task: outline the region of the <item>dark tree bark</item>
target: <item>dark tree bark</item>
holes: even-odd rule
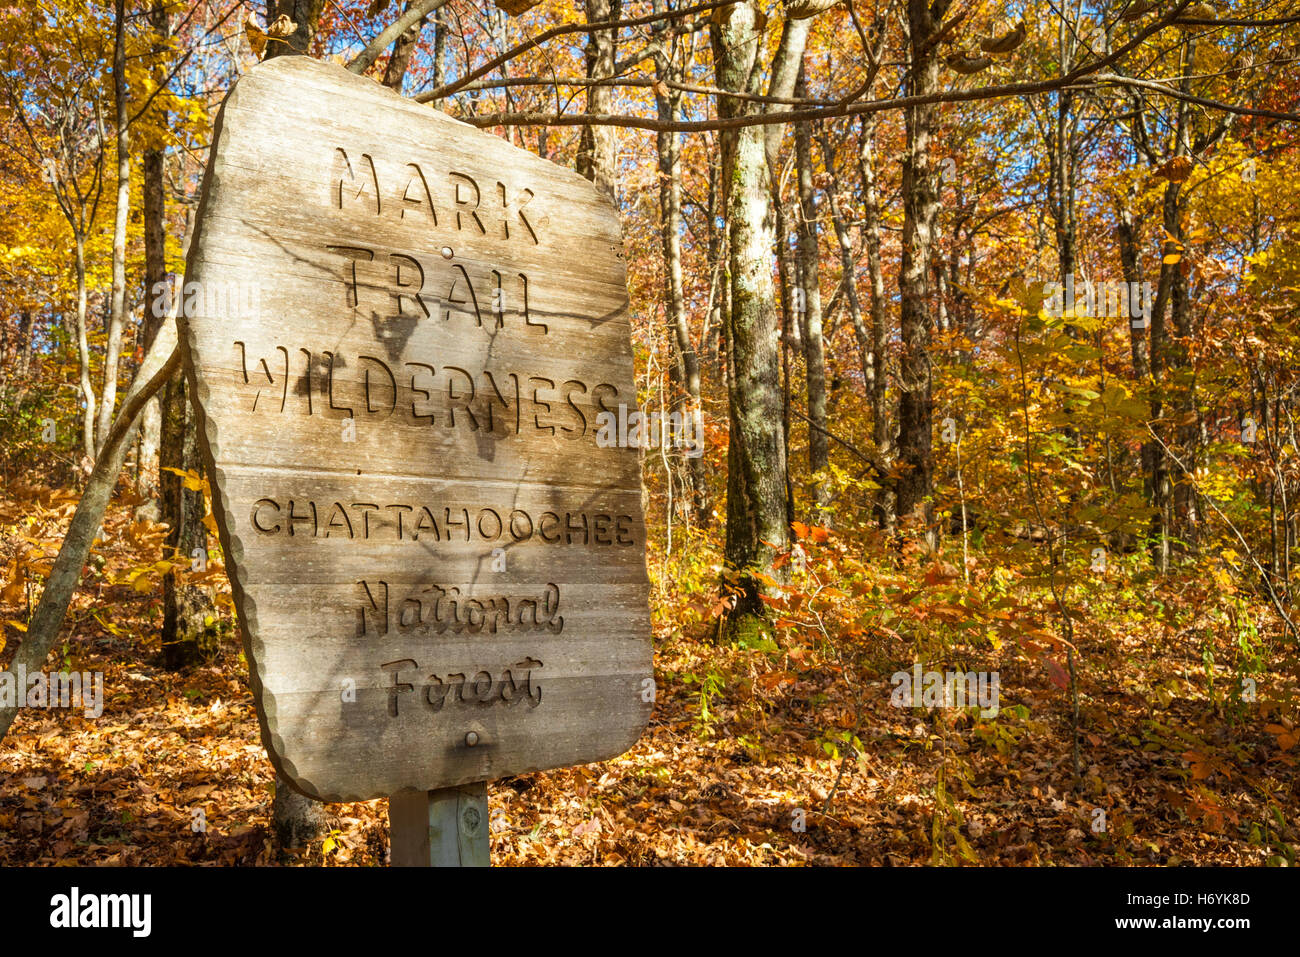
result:
[[[1183,220],[1187,198],[1180,182],[1170,180],[1164,189],[1161,214],[1163,231],[1168,235],[1162,246],[1162,262],[1150,321],[1148,350],[1150,379],[1165,386],[1151,398],[1151,421],[1160,422],[1167,397],[1180,421],[1196,416],[1196,386],[1166,372],[1181,372],[1189,365],[1185,342],[1194,330],[1186,274]],[[1196,498],[1190,475],[1174,475],[1169,455],[1154,440],[1142,449],[1153,513],[1151,533],[1153,565],[1163,574],[1169,567],[1175,515],[1184,524],[1184,537],[1194,539],[1199,525]],[[1153,147],[1144,98],[1136,92],[1132,98],[1131,135],[1134,148],[1153,166],[1172,158],[1204,156],[1228,133],[1231,119],[1221,118],[1196,133],[1196,115],[1185,101],[1174,104],[1167,158]],[[1189,468],[1195,468],[1201,426],[1194,422],[1179,425],[1171,443],[1182,448],[1178,458]],[[1182,93],[1190,93],[1194,42],[1190,33],[1183,40],[1179,88]],[[1142,357],[1134,343],[1135,370]],[[1123,241],[1125,223],[1119,224]]]
[[[1140,228],[1132,210],[1135,190],[1131,190],[1126,202],[1116,204],[1116,229],[1122,272],[1125,281],[1130,284],[1138,284],[1142,281],[1140,247]],[[1144,383],[1150,374],[1150,361],[1149,346],[1145,327],[1136,328],[1130,321],[1130,338],[1132,366],[1135,379]]]
[[[165,316],[157,295],[167,279],[165,247],[165,154],[162,148],[150,144],[143,150],[142,163],[143,233],[145,257],[143,328],[143,345],[146,352],[152,344]],[[141,419],[139,457],[137,463],[137,492],[148,498],[155,498],[159,491],[157,467],[161,427],[161,400],[155,397],[145,408]],[[162,50],[170,28],[166,2],[156,2],[150,11],[149,21],[156,38],[153,47],[155,54]],[[161,69],[155,71],[155,82],[163,82],[165,75]],[[160,512],[162,503],[156,502],[154,507]],[[164,113],[162,123],[168,122]]]
[[[383,84],[401,94],[403,84],[411,57],[417,46],[427,18],[421,18],[418,22],[410,27],[394,42],[392,52],[385,68]],[[435,76],[435,86],[442,81]],[[409,9],[409,2],[402,9]]]
[[[169,552],[174,551],[183,562],[207,561],[207,535],[202,522],[205,512],[203,492],[186,489],[181,477],[168,469],[202,473],[194,408],[189,395],[189,386],[183,375],[177,375],[168,384],[164,394],[161,452],[162,519],[170,526],[165,542]],[[214,659],[220,650],[215,605],[206,588],[185,583],[186,572],[171,572],[164,577],[164,619],[162,635],[163,663],[170,670],[182,670]]]
[[[800,357],[804,356],[804,328],[806,324],[806,306],[803,302],[802,284],[798,257],[796,251],[797,235],[792,231],[785,205],[774,188],[772,199],[777,245],[776,261],[781,311],[781,332],[783,343]]]
[[[617,130],[611,126],[589,126],[582,128],[576,167],[579,172],[612,198],[617,196]],[[615,71],[617,44],[617,31],[606,30],[590,32],[585,52],[587,76],[593,79],[612,76]],[[621,16],[622,0],[586,0],[586,13],[588,24],[616,20]],[[607,86],[592,86],[587,89],[587,114],[611,113],[612,88]]]
[[[264,59],[269,59],[282,55],[306,55],[318,30],[320,16],[326,0],[266,0],[266,18],[268,26],[280,15],[286,15],[296,26],[294,32],[282,39],[268,38]]]
[[[1074,96],[1067,90],[1059,94],[1054,131],[1048,140],[1050,168],[1048,209],[1053,218],[1058,256],[1058,281],[1062,287],[1073,277],[1076,267],[1077,226],[1075,181],[1078,163],[1077,121],[1073,110]]]
[[[928,104],[909,107],[905,113],[906,145],[903,169],[903,194],[904,216],[900,278],[900,323],[903,347],[899,370],[898,457],[903,469],[897,480],[897,506],[900,517],[920,508],[927,528],[930,522],[933,461],[932,446],[932,376],[929,350],[933,327],[933,312],[928,284],[940,199],[936,171],[929,152],[937,114],[935,106]],[[935,37],[950,0],[908,0],[907,9],[911,55],[908,68],[908,92],[912,95],[930,95],[938,89],[939,67]]]

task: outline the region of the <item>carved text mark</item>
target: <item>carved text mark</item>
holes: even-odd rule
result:
[[[444,675],[430,674],[418,699],[433,713],[441,712],[447,704],[489,706],[496,704],[513,705],[525,700],[532,709],[541,704],[543,688],[533,680],[533,671],[543,667],[543,662],[530,656],[502,670],[500,679],[494,679],[490,671],[481,669],[471,673],[459,672]],[[402,671],[418,671],[418,662],[408,658],[380,664],[380,668],[392,677],[388,692],[388,714],[393,717],[398,717],[400,696],[415,691],[415,684],[400,679]]]
[[[478,327],[504,328],[509,315],[522,317],[525,327],[547,334],[549,325],[532,319],[529,307],[529,280],[525,273],[506,275],[495,269],[470,268],[443,255],[422,258],[412,252],[390,251],[355,245],[327,244],[324,249],[345,259],[341,272],[345,287],[344,300],[354,316],[384,320],[410,318],[418,321],[435,317],[447,322],[456,317],[472,318]]]
[[[398,221],[435,229],[455,230],[508,242],[515,241],[537,246],[539,239],[525,207],[536,198],[534,191],[526,187],[509,188],[506,183],[495,179],[495,188],[484,189],[476,178],[468,173],[447,169],[441,177],[434,175],[430,164],[377,162],[371,154],[357,151],[351,155],[340,146],[333,151],[329,183],[330,206],[342,212],[394,218]],[[451,214],[440,219],[434,197],[439,197]]]
[[[562,633],[565,619],[559,614],[560,590],[558,584],[548,583],[540,596],[489,596],[470,598],[462,594],[460,588],[435,585],[417,586],[391,605],[396,614],[390,623],[389,589],[385,582],[372,583],[359,581],[363,597],[359,611],[358,636],[363,636],[369,627],[379,636],[387,635],[391,626],[400,634],[432,635],[437,634]],[[382,612],[377,599],[382,593]]]
[[[536,542],[547,545],[632,546],[636,544],[635,525],[630,513],[544,510],[540,514],[517,508],[433,506],[416,503],[375,503],[287,499],[285,505],[275,498],[265,497],[255,500],[250,513],[250,524],[258,534],[290,537],[341,538],[360,541],[411,542]]]
[[[272,355],[263,358],[250,353],[243,341],[234,341],[240,365],[240,384],[250,396],[245,408],[252,414],[320,414],[333,419],[360,418],[375,423],[395,416],[401,424],[485,432],[501,437],[529,433],[579,440],[598,429],[597,414],[602,411],[615,417],[619,392],[607,382],[591,386],[581,380],[511,371],[482,371],[476,376],[463,367],[416,361],[390,362],[373,355],[356,355],[354,364],[332,350],[315,353],[305,347],[292,350],[303,362],[292,394],[301,401],[288,404],[290,348],[274,346]],[[268,403],[262,397],[272,388],[280,401]],[[354,379],[345,379],[339,372],[354,367]]]

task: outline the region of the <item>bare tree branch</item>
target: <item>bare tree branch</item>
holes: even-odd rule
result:
[[[523,53],[559,36],[575,33],[593,32],[630,27],[730,6],[736,0],[712,0],[708,2],[684,8],[623,20],[573,24],[552,28],[506,51],[486,64],[472,71],[459,79],[415,96],[416,101],[421,103],[444,98],[457,91],[467,84],[489,73]]]
[[[399,37],[410,27],[446,4],[449,0],[418,0],[408,7],[406,11],[369,43],[346,67],[352,73],[361,74]]]

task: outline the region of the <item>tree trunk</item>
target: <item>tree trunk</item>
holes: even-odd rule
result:
[[[418,22],[410,27],[394,42],[392,52],[384,70],[383,84],[400,94],[411,57],[419,41],[426,19],[422,17]],[[402,7],[404,11],[409,8],[409,2]],[[435,84],[440,83],[439,79],[435,78]]]
[[[668,327],[673,346],[675,378],[684,394],[685,402],[674,396],[674,410],[683,416],[693,417],[698,427],[693,433],[702,441],[701,379],[699,358],[690,332],[684,299],[681,248],[682,217],[681,194],[680,134],[664,131],[657,134],[660,198],[661,240],[665,266],[665,309]],[[708,502],[704,461],[701,454],[686,458],[689,475],[682,488],[696,524],[702,526],[707,523]],[[670,91],[666,96],[656,89],[656,105],[660,120],[675,121],[678,115],[681,97],[680,91]],[[656,74],[660,80],[676,79],[677,72],[671,51],[657,47],[655,56]],[[663,7],[663,0],[656,0],[656,11]]]
[[[881,219],[876,178],[874,135],[877,121],[874,114],[863,118],[860,130],[860,173],[863,195],[863,229],[871,294],[870,306],[871,340],[868,383],[873,425],[873,440],[886,461],[890,460],[894,448],[889,418],[888,383],[886,356],[887,341],[885,285],[881,257]]]
[[[1140,239],[1138,226],[1131,210],[1132,204],[1136,199],[1135,190],[1129,190],[1129,202],[1115,204],[1116,229],[1121,265],[1122,275],[1131,288],[1140,287],[1141,277]],[[1145,382],[1151,373],[1149,349],[1146,327],[1135,328],[1130,320],[1131,359],[1135,379],[1139,382]]]
[[[701,339],[702,350],[707,361],[716,369],[721,352],[721,343],[725,339],[724,316],[729,298],[729,287],[725,262],[726,232],[725,223],[719,225],[723,209],[720,160],[715,154],[709,158],[707,207],[708,211],[707,236],[707,251],[710,274],[709,309]],[[725,379],[725,373],[720,377]]]
[[[830,506],[830,489],[827,481],[829,466],[824,345],[822,331],[823,316],[820,289],[819,246],[815,193],[813,179],[810,123],[802,122],[795,127],[796,159],[800,214],[798,246],[806,316],[805,363],[809,426],[809,468],[813,476],[813,497],[819,513]],[[806,95],[806,80],[801,69],[795,95]],[[819,514],[819,522],[825,518]]]
[[[612,199],[616,197],[617,171],[617,134],[615,128],[607,126],[583,126],[576,166],[579,173],[593,182]],[[593,79],[610,77],[614,74],[617,40],[616,31],[593,31],[589,34],[585,53],[587,77]],[[621,14],[622,0],[585,0],[587,23],[617,20]],[[589,86],[586,95],[586,113],[591,114],[611,113],[612,88],[607,86]]]
[[[786,19],[783,24],[781,40],[774,57],[767,93],[768,97],[785,98],[792,97],[801,72],[802,60],[813,19]],[[775,183],[780,148],[786,126],[782,124],[771,124],[763,128],[764,146],[770,176]],[[768,110],[784,110],[790,108],[773,104]]]
[[[151,346],[163,321],[158,296],[167,279],[165,244],[165,153],[162,148],[151,146],[143,150],[142,165],[143,221],[145,264],[142,328],[145,352]],[[157,498],[159,491],[158,454],[161,430],[161,401],[157,396],[148,403],[142,415],[136,492],[146,498]],[[158,1],[150,11],[150,24],[157,38],[154,47],[155,54],[161,52],[170,27],[166,4]],[[164,82],[165,76],[159,69],[154,82]],[[164,111],[162,119],[165,126],[167,117]]]
[[[23,310],[20,328],[20,340],[18,344],[18,356],[15,372],[16,388],[9,396],[9,405],[16,410],[20,409],[30,387],[32,358],[35,340],[35,331],[36,313],[30,310]]]
[[[1077,153],[1074,133],[1075,123],[1072,114],[1073,97],[1067,90],[1059,95],[1055,129],[1051,144],[1051,180],[1049,209],[1053,216],[1058,252],[1058,281],[1062,289],[1068,282],[1072,283],[1076,265],[1077,221],[1075,209],[1075,170],[1077,166]]]
[[[166,286],[167,272],[165,258],[164,154],[162,150],[150,148],[144,151],[142,163],[145,261],[142,334],[143,344],[146,350],[156,335],[161,319],[155,315],[159,304],[159,291]],[[146,406],[141,419],[139,454],[137,462],[136,491],[142,498],[153,499],[158,495],[158,454],[161,430],[160,400],[155,396]]]
[[[928,286],[936,223],[940,206],[938,185],[930,155],[930,144],[937,116],[934,104],[909,107],[905,113],[906,147],[903,170],[903,195],[904,215],[900,277],[900,320],[902,348],[899,375],[899,460],[905,466],[897,481],[897,508],[901,517],[920,507],[925,525],[930,526],[931,510],[928,500],[932,487],[932,416],[930,343],[934,321]],[[908,72],[908,94],[916,96],[928,96],[938,90],[938,63],[933,38],[949,4],[948,0],[907,0],[911,55]]]
[[[78,231],[75,237],[75,253],[74,266],[77,291],[76,328],[80,385],[84,404],[82,420],[83,450],[86,457],[92,461],[96,458],[95,434],[96,412],[96,398],[91,379],[87,326],[88,319],[87,286],[87,273],[85,257],[85,236]]]
[[[287,16],[296,26],[295,32],[280,40],[268,38],[264,59],[269,59],[282,55],[306,55],[318,29],[320,15],[326,0],[266,0],[266,17],[268,25],[281,15]]]
[[[804,356],[804,339],[803,330],[806,324],[806,304],[803,300],[803,292],[798,259],[792,239],[797,243],[797,235],[792,232],[784,204],[773,179],[772,205],[775,220],[777,280],[779,285],[781,314],[781,334],[784,344],[800,357]]]
[[[204,526],[205,504],[202,492],[185,488],[182,478],[170,469],[202,473],[194,408],[189,396],[190,386],[183,375],[177,375],[168,384],[164,395],[161,453],[162,518],[170,526],[165,542],[169,552],[174,552],[184,562],[196,562],[206,566],[207,540]],[[215,605],[206,588],[185,583],[186,574],[172,571],[164,577],[164,619],[162,635],[163,661],[167,669],[177,671],[214,659],[220,649]]]
[[[10,380],[5,371],[8,364],[11,348],[11,342],[8,323],[0,320],[0,413],[8,406],[8,396]],[[26,320],[27,311],[24,311],[22,320],[19,325],[20,331]],[[20,344],[15,342],[13,347],[20,348]]]
[[[1178,342],[1168,342],[1168,363],[1181,371],[1188,366],[1187,344],[1193,332],[1187,278],[1181,261],[1167,267],[1170,271],[1170,317]],[[1179,376],[1172,397],[1179,424],[1175,432],[1180,461],[1190,469],[1195,469],[1198,455],[1197,445],[1199,427],[1196,421],[1195,379]],[[1191,477],[1180,469],[1171,482],[1172,499],[1170,505],[1177,521],[1179,539],[1195,541],[1199,525],[1196,496]],[[1185,255],[1182,216],[1184,203],[1181,183],[1170,182],[1166,188],[1164,226],[1166,233],[1176,241],[1179,252]]]
[[[112,252],[112,287],[110,313],[107,331],[102,386],[95,433],[96,455],[102,447],[112,423],[116,404],[118,367],[125,316],[126,290],[126,251],[127,227],[130,208],[130,165],[128,124],[129,108],[126,78],[125,23],[125,0],[115,0],[115,13],[113,65],[117,161],[117,191]]]
[[[434,41],[431,55],[432,59],[433,83],[435,87],[445,84],[446,72],[446,57],[447,15],[445,9],[441,8],[434,13]]]
[[[763,127],[764,147],[771,187],[777,240],[777,261],[782,317],[782,336],[785,343],[803,357],[806,321],[802,276],[798,274],[799,261],[790,240],[798,237],[790,232],[791,226],[780,194],[781,180],[779,167],[780,151],[786,124],[770,124]],[[791,98],[799,81],[803,56],[812,20],[787,18],[782,27],[782,36],[774,57],[767,92],[768,97]],[[800,289],[797,298],[791,292]],[[784,109],[774,105],[770,109]],[[788,436],[788,414],[786,431]]]
[[[818,140],[822,153],[824,167],[830,179],[831,188],[827,190],[832,222],[840,258],[841,274],[840,286],[847,306],[851,325],[858,348],[860,368],[867,396],[871,397],[871,363],[872,344],[864,319],[857,283],[856,266],[851,235],[839,197],[840,183],[835,154],[829,137],[824,128],[819,133]]]
[[[1182,216],[1186,200],[1179,182],[1170,181],[1163,190],[1162,225],[1166,236],[1157,289],[1150,322],[1149,360],[1152,381],[1165,384],[1164,393],[1152,392],[1151,419],[1157,424],[1161,419],[1166,397],[1177,413],[1174,417],[1180,420],[1195,413],[1195,387],[1166,376],[1166,370],[1183,370],[1189,362],[1183,340],[1193,332],[1184,264],[1180,257],[1184,254]],[[1153,508],[1151,536],[1153,565],[1162,573],[1168,570],[1171,554],[1171,535],[1175,510],[1193,535],[1198,524],[1190,476],[1171,476],[1171,459],[1157,443],[1143,450]],[[1204,154],[1229,129],[1225,122],[1193,143],[1191,131],[1192,115],[1186,102],[1176,104],[1172,125],[1172,158]],[[1188,468],[1195,468],[1195,445],[1199,431],[1195,424],[1179,426],[1171,445],[1184,447],[1179,457]],[[1134,110],[1134,137],[1152,162],[1156,160],[1147,143],[1145,119],[1139,101]],[[1193,58],[1193,40],[1184,39],[1180,90],[1189,93]],[[1170,332],[1170,321],[1180,341],[1175,342]],[[1171,390],[1166,379],[1176,380]]]
[[[730,308],[725,326],[728,341],[730,434],[728,488],[728,517],[725,552],[729,567],[737,574],[735,601],[730,614],[733,631],[745,627],[747,618],[766,615],[760,596],[767,589],[753,573],[757,571],[778,580],[786,573],[773,567],[775,556],[788,544],[785,503],[786,458],[781,426],[781,395],[777,341],[777,314],[772,276],[774,232],[763,127],[753,126],[723,134],[723,179],[729,236]],[[755,93],[756,51],[762,40],[758,10],[752,2],[740,2],[721,10],[712,26],[716,80],[720,90]],[[736,116],[750,108],[745,103],[720,95],[718,109],[721,116]]]
[[[296,849],[305,847],[327,830],[327,824],[324,805],[305,796],[294,790],[286,780],[277,774],[275,780],[275,789],[272,807],[273,829],[277,843],[284,849]]]

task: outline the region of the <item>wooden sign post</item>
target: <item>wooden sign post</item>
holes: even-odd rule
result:
[[[188,262],[180,328],[214,494],[214,508],[241,625],[263,740],[277,770],[302,793],[324,802],[390,798],[394,863],[487,863],[487,780],[610,758],[632,746],[649,719],[654,693],[638,452],[596,437],[636,404],[624,262],[617,214],[588,180],[339,68],[304,57],[279,57],[238,79],[220,110]]]

